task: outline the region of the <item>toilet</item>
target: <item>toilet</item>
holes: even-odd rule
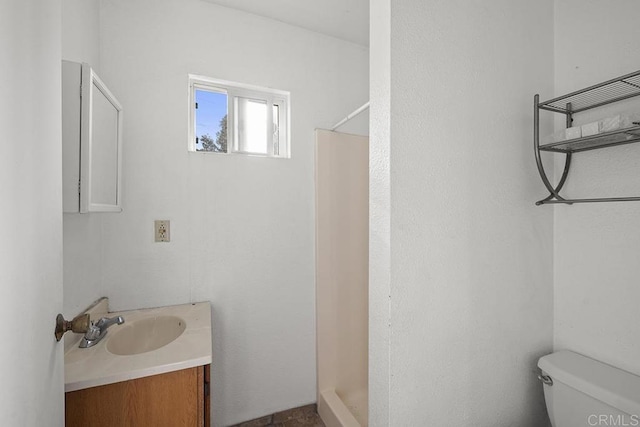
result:
[[[539,358],[538,366],[542,372],[539,376],[544,385],[544,392],[547,409],[553,427],[618,426],[640,426],[640,377],[630,373],[595,360],[570,351],[563,350]]]

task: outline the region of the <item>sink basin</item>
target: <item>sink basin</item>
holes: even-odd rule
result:
[[[135,309],[124,311],[109,311],[107,298],[103,298],[90,313],[91,318],[123,316],[125,324],[111,326],[102,341],[90,348],[79,348],[75,342],[70,342],[65,353],[65,392],[71,392],[104,385],[206,365],[212,363],[211,303],[207,301],[160,307]]]
[[[158,349],[170,343],[179,337],[183,333],[186,328],[186,323],[182,318],[175,316],[157,316],[137,320],[131,323],[126,323],[121,326],[112,327],[109,333],[114,335],[107,337],[107,343],[106,347],[109,352],[116,355],[134,355],[144,353]]]

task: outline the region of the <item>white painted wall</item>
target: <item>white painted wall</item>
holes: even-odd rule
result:
[[[371,419],[371,426],[466,426],[547,426],[542,390],[536,378],[537,357],[551,351],[553,334],[552,211],[533,206],[543,189],[536,172],[531,145],[533,93],[553,88],[553,1],[502,0],[489,2],[409,0],[390,4],[390,24],[373,19],[372,34],[385,33],[390,25],[390,69],[371,68],[372,97],[385,101],[386,73],[390,73],[390,96],[383,110],[371,114],[382,119],[389,113],[389,121],[372,128],[372,183],[390,187],[390,201],[384,200],[384,189],[376,196],[372,190],[371,217],[371,255],[382,257],[390,244],[390,349],[382,346],[387,330],[383,322],[372,313],[371,363],[382,367],[381,372],[372,371],[371,408],[384,416],[381,420]],[[371,268],[371,293],[381,299],[374,303],[383,309],[388,279],[386,268]],[[385,65],[387,43],[371,37],[372,58]],[[389,381],[388,424],[385,417],[384,384]],[[389,135],[390,151],[385,163],[384,153]],[[389,242],[386,238],[387,217],[390,222]],[[388,357],[390,370],[383,369]]]
[[[204,0],[221,5],[272,18],[276,20],[305,28],[320,33],[325,34],[365,46],[368,46],[369,14],[368,2],[361,0],[324,0],[320,2],[291,0],[272,0],[266,1],[244,0]]]
[[[373,427],[389,426],[390,348],[390,290],[391,270],[390,259],[391,243],[390,239],[391,209],[390,187],[391,79],[391,0],[370,0],[370,105],[369,196],[369,332],[369,375],[368,379],[369,405],[369,425]]]
[[[0,50],[3,60],[0,72],[0,196],[2,203],[0,218],[3,228],[0,235],[0,311],[10,331],[4,334],[0,354],[0,419],[4,426],[64,426],[63,377],[63,345],[55,341],[53,334],[56,314],[62,310],[62,222],[61,185],[60,2],[55,0],[12,0],[0,2]]]
[[[99,0],[61,0],[62,12],[62,58],[71,61],[89,63],[99,74],[100,66],[100,38],[99,26],[100,22],[99,17]]]
[[[555,211],[555,349],[570,349],[640,375],[640,313],[638,309],[640,264],[640,232],[638,225],[640,205],[636,202],[566,206],[556,206]],[[640,4],[635,0],[598,1],[563,0],[556,2],[555,13],[556,32],[555,53],[555,96],[634,71],[639,68],[637,42],[640,37],[640,30],[635,19],[640,13]],[[640,147],[633,145],[575,154],[566,187],[566,194],[573,197],[597,197],[638,196],[640,185],[638,170]],[[640,112],[640,100],[614,106],[614,110],[634,109]],[[593,113],[602,115],[611,110],[600,110]]]
[[[124,106],[123,214],[103,216],[104,291],[115,310],[209,300],[213,308],[213,425],[223,426],[315,401],[314,198],[313,148],[315,127],[330,127],[368,99],[368,49],[246,13],[195,0],[105,0],[101,2],[101,75]],[[187,77],[190,73],[291,91],[292,158],[288,160],[187,152]],[[153,219],[171,219],[171,243],[153,243]]]
[[[74,317],[103,294],[101,283],[102,279],[102,214],[63,214],[64,290],[64,312],[67,317]],[[62,0],[62,59],[88,63],[99,73],[100,67],[99,34],[99,0]]]

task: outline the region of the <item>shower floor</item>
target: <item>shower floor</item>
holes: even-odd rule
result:
[[[343,401],[345,405],[353,415],[360,424],[361,426],[366,427],[368,424],[368,395],[367,390],[362,390],[358,391],[354,391],[349,393],[346,393],[341,396]]]
[[[280,412],[253,420],[232,426],[233,427],[326,427],[322,421],[317,413],[317,406],[314,404],[304,406]]]

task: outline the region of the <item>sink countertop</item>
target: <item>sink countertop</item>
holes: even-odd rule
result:
[[[114,336],[120,326],[115,325],[109,328],[107,335],[96,345],[86,349],[82,349],[75,345],[65,353],[65,392],[72,391],[185,369],[212,363],[211,318],[211,310],[209,302],[107,313],[108,317],[123,316],[125,320],[123,326],[141,319],[159,316],[178,316],[186,322],[186,328],[182,334],[172,342],[156,350],[133,355],[114,355],[106,349],[110,336]]]

